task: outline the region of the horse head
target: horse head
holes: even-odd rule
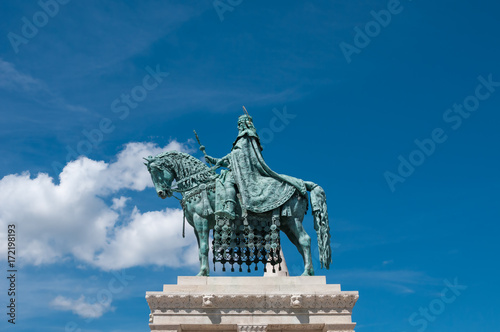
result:
[[[156,190],[159,197],[164,198],[172,196],[173,191],[171,186],[173,181],[177,181],[178,189],[186,191],[193,188],[202,183],[214,180],[216,176],[215,171],[209,168],[200,160],[184,152],[172,151],[167,151],[154,157],[150,156],[144,159],[147,161],[146,165],[151,175]]]
[[[171,187],[172,183],[175,178],[175,172],[168,165],[160,156],[152,157],[154,156],[149,156],[146,158],[142,158],[146,160],[146,163],[144,163],[147,167],[150,174],[158,196],[163,199],[167,197],[172,197],[172,192]]]

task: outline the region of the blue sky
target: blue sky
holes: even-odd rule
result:
[[[499,168],[500,50],[497,44],[500,6],[490,1],[326,1],[233,1],[228,10],[216,9],[212,0],[189,4],[179,1],[6,1],[0,3],[0,142],[0,244],[6,253],[7,224],[17,225],[17,325],[10,324],[2,311],[1,330],[35,331],[148,331],[148,307],[144,297],[146,291],[160,290],[163,283],[175,283],[177,275],[195,275],[198,265],[191,229],[184,240],[178,201],[158,199],[140,158],[171,148],[201,156],[191,130],[196,129],[209,154],[218,157],[227,154],[237,133],[236,122],[245,104],[263,140],[265,160],[273,170],[319,183],[327,193],[333,243],[333,263],[329,271],[320,269],[316,250],[315,269],[331,283],[340,283],[343,290],[358,290],[361,295],[352,315],[359,331],[451,331],[496,330],[498,297]],[[300,275],[302,267],[297,252],[283,236],[283,245],[291,274]],[[8,302],[6,278],[0,278],[2,309]],[[310,213],[303,222],[309,233],[314,234]],[[3,274],[7,273],[5,252],[1,257]]]

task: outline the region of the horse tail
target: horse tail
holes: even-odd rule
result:
[[[317,234],[321,268],[329,269],[329,266],[332,261],[331,255],[330,236],[331,238],[329,223],[326,200],[326,195],[322,187],[310,181],[305,181],[306,188],[310,193],[310,197],[314,219],[314,228]]]

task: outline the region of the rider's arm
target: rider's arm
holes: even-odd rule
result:
[[[220,158],[216,158],[209,156],[205,156],[205,160],[213,165],[217,165],[220,167],[228,167],[230,163],[229,159],[229,155],[224,156],[226,157]]]
[[[229,167],[230,165],[230,154],[227,155],[223,157],[224,158],[219,159],[218,164],[222,167]]]
[[[209,156],[205,156],[205,160],[213,165],[216,165],[220,167],[229,167],[230,163],[230,153],[222,158],[216,158]]]
[[[220,159],[219,158],[215,158],[207,155],[206,154],[205,159],[208,163],[214,164],[213,165],[217,164],[217,161],[218,163]]]

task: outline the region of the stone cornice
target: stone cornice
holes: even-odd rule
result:
[[[357,292],[341,292],[333,294],[209,294],[180,294],[150,293],[145,296],[152,313],[158,312],[201,311],[210,311],[217,310],[226,312],[228,311],[243,310],[253,312],[257,311],[261,312],[281,310],[290,311],[329,312],[346,313],[351,312],[356,302],[359,297]]]

